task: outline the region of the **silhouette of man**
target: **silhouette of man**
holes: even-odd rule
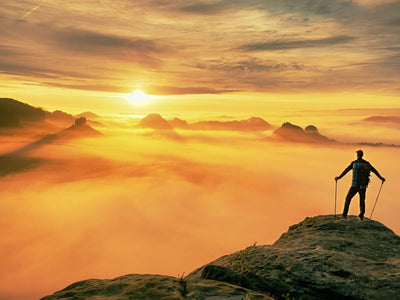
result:
[[[356,151],[357,155],[357,159],[351,162],[350,164],[339,176],[335,177],[336,181],[340,179],[344,176],[351,170],[353,170],[352,184],[350,188],[346,197],[344,208],[343,212],[340,218],[342,219],[346,219],[351,201],[355,194],[359,193],[360,201],[360,209],[359,220],[363,220],[365,212],[365,204],[366,190],[369,183],[369,174],[371,170],[383,183],[385,180],[373,166],[367,161],[362,158],[364,154],[362,150]]]

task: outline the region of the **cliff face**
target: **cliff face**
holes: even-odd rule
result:
[[[359,221],[354,217],[350,217],[346,220],[337,220],[332,216],[320,216],[306,219],[298,224],[292,226],[271,246],[254,246],[221,258],[194,271],[183,279],[164,276],[138,275],[129,275],[112,280],[90,280],[77,283],[51,296],[43,298],[47,300],[58,299],[99,299],[114,291],[107,299],[146,299],[220,299],[268,299],[338,299],[399,299],[400,291],[400,237],[380,223],[372,220]],[[116,288],[115,283],[125,281]]]

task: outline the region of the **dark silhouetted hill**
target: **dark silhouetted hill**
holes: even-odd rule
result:
[[[187,121],[178,118],[174,118],[174,119],[168,121],[169,124],[174,128],[189,129],[190,127],[190,126]]]
[[[0,177],[6,176],[11,174],[24,172],[37,167],[46,162],[47,160],[29,156],[31,152],[44,146],[56,142],[68,141],[70,139],[103,135],[100,132],[92,128],[87,123],[87,119],[83,118],[76,119],[74,125],[55,134],[48,134],[31,143],[27,144],[20,148],[8,153],[0,155]]]
[[[211,121],[201,121],[189,124],[187,121],[177,118],[168,121],[164,119],[161,115],[157,114],[150,114],[142,119],[138,125],[138,127],[142,128],[163,129],[169,129],[176,128],[198,130],[220,130],[243,131],[262,131],[271,129],[272,127],[270,124],[261,118],[255,117],[250,118],[246,120],[220,121],[213,120]]]
[[[172,127],[168,122],[168,121],[163,118],[160,114],[149,114],[140,121],[138,125],[139,129],[140,128],[161,129],[162,130],[172,129]]]
[[[58,128],[67,126],[81,117],[85,117],[86,119],[93,118],[99,118],[99,116],[90,112],[83,113],[75,117],[60,110],[56,110],[53,112],[46,111],[41,108],[35,108],[28,104],[23,103],[14,99],[6,98],[0,98],[0,128],[12,128],[19,127],[22,125],[30,126],[32,122],[35,122],[47,120],[49,121],[46,126],[50,127],[56,125]],[[90,121],[90,124],[98,126],[105,126],[97,121]]]
[[[76,119],[74,124],[65,130],[60,134],[61,137],[66,136],[71,136],[71,135],[75,137],[86,136],[98,136],[103,134],[92,128],[88,123],[86,118],[85,117],[81,117],[77,119]]]
[[[57,110],[53,112],[47,112],[46,110],[46,119],[53,120],[62,121],[72,123],[70,122],[74,122],[75,118],[71,115],[60,110]]]
[[[396,116],[373,116],[366,118],[362,120],[362,121],[368,122],[383,123],[391,123],[400,124],[400,117]]]
[[[80,114],[73,116],[76,118],[85,117],[87,119],[93,119],[100,118],[100,116],[92,112],[84,112]]]
[[[10,98],[0,98],[0,127],[16,127],[20,126],[22,122],[27,121],[41,121],[45,119],[46,115],[45,111],[40,108],[36,108],[29,105]]]
[[[42,300],[69,299],[117,299],[121,300],[136,299],[252,299],[384,299],[399,299],[400,291],[400,238],[381,223],[367,219],[359,222],[356,217],[351,216],[346,220],[339,220],[330,215],[307,218],[303,221],[290,227],[273,245],[259,246],[251,246],[243,250],[220,258],[194,271],[183,279],[166,276],[154,275],[128,275],[110,280],[88,280],[75,283],[53,295],[42,298]]]
[[[253,117],[246,120],[221,121],[202,121],[191,124],[190,126],[192,129],[207,130],[223,130],[244,131],[262,131],[271,129],[272,127],[270,124],[261,118]]]
[[[281,127],[274,131],[274,136],[287,141],[295,142],[314,143],[319,143],[336,142],[327,137],[320,134],[315,126],[311,125],[307,126],[304,131],[301,127],[295,125],[288,122],[284,122]]]

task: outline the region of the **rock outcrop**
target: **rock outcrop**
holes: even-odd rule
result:
[[[187,299],[196,300],[216,300],[220,299],[241,300],[274,300],[265,295],[231,284],[219,281],[198,279],[188,281],[183,279],[168,276],[154,275],[144,275],[132,274],[109,280],[102,280],[94,279],[77,282],[54,294],[43,298],[41,300],[69,299],[92,300],[106,299],[111,300],[159,300],[163,299],[168,300],[183,300]]]
[[[379,222],[368,220],[362,222],[353,217],[346,220],[334,220],[332,216],[320,216],[312,218],[306,218],[303,222],[292,226],[271,246],[254,246],[217,260],[209,264],[226,268],[229,273],[235,272],[241,276],[244,283],[250,289],[269,293],[276,298],[281,299],[286,297],[298,299],[396,299],[400,293],[400,237]],[[205,266],[188,275],[190,279],[211,277],[205,275]],[[214,281],[219,277],[213,276]],[[219,276],[224,279],[224,274]]]
[[[292,124],[288,122],[284,122],[281,127],[274,131],[274,134],[277,138],[292,142],[315,143],[319,143],[336,142],[332,140],[325,136],[320,134],[317,128],[313,125],[307,126],[304,130],[300,127],[296,125]]]
[[[75,120],[74,125],[71,126],[65,130],[61,133],[60,132],[60,136],[67,136],[71,135],[75,137],[84,136],[99,136],[103,134],[93,128],[89,125],[86,118],[85,117],[81,117],[76,119]]]
[[[47,296],[42,300],[65,299],[216,299],[372,299],[399,299],[400,291],[400,237],[381,223],[367,219],[359,221],[354,217],[350,217],[346,220],[338,220],[331,215],[308,218],[298,224],[291,226],[273,245],[263,246],[251,246],[241,251],[220,258],[194,271],[185,278],[175,278],[166,276],[144,275],[128,275],[111,280],[89,280],[76,283],[51,296]]]

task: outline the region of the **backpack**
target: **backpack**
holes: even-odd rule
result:
[[[357,181],[358,185],[362,186],[366,186],[368,185],[370,181],[370,177],[371,165],[367,162],[365,163],[359,163],[358,176]]]

